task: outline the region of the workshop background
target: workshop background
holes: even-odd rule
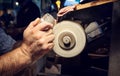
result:
[[[64,7],[73,5],[78,4],[85,4],[94,1],[98,1],[96,0],[32,0],[33,3],[37,6],[39,10],[39,15],[37,16],[41,17],[45,14],[47,13],[51,14],[54,18],[59,20],[58,21],[58,23],[62,21],[67,20],[75,22],[79,24],[83,27],[84,30],[87,30],[87,27],[91,25],[97,25],[97,29],[96,29],[91,32],[86,34],[87,40],[86,45],[83,51],[78,55],[73,57],[67,58],[62,57],[58,55],[53,51],[52,51],[45,56],[37,62],[35,66],[31,67],[32,68],[31,72],[36,72],[39,74],[36,76],[120,76],[120,71],[119,73],[120,66],[119,61],[120,63],[120,51],[119,53],[120,47],[119,48],[120,42],[120,35],[119,37],[120,29],[119,31],[120,17],[120,9],[119,11],[120,5],[120,1],[112,2],[93,7],[89,7],[84,9],[77,10],[70,12],[63,16],[59,18],[56,15],[59,10],[60,9]],[[18,0],[0,0],[0,27],[2,27],[6,32],[8,34],[17,41],[21,41],[22,39],[22,33],[26,26],[18,26],[18,13],[21,7],[20,6]],[[27,14],[29,13],[25,13],[29,16],[35,16],[34,12],[30,15]],[[31,74],[27,74],[27,76],[35,76],[30,73]],[[27,2],[27,0],[23,1],[23,3]],[[29,20],[28,16],[25,18]],[[36,68],[39,70],[34,70],[34,68]],[[21,18],[22,19],[25,17]]]

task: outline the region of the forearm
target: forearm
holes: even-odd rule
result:
[[[0,56],[0,75],[3,76],[11,76],[23,69],[28,66],[31,62],[30,56],[29,58],[26,54],[25,56],[25,54],[22,50],[21,48],[18,48],[2,56]]]

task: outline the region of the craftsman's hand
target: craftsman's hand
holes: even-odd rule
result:
[[[66,14],[71,11],[75,11],[74,10],[76,6],[77,5],[72,5],[74,6],[68,6],[61,9],[59,11],[57,14],[58,17],[60,17]]]
[[[40,20],[38,17],[35,21],[31,22],[24,32],[23,37],[24,35],[24,41],[21,48],[22,48],[23,52],[27,55],[31,57],[33,60],[37,59],[41,57],[45,54],[51,50],[54,44],[53,43],[54,38],[53,31],[52,32],[53,25],[50,23],[44,21],[40,22]]]

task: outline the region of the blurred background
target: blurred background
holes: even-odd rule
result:
[[[110,3],[103,5],[74,11],[69,13],[58,19],[58,22],[65,20],[71,20],[80,23],[83,27],[85,30],[87,26],[93,22],[95,22],[100,26],[99,31],[100,33],[95,35],[91,34],[87,35],[88,39],[88,41],[86,47],[83,52],[79,55],[75,57],[71,58],[65,58],[57,56],[54,52],[50,53],[44,58],[41,61],[38,67],[39,71],[38,76],[61,76],[59,75],[66,76],[81,76],[79,75],[86,76],[106,76],[108,75],[109,57],[110,46],[111,38],[111,29],[112,15],[112,11],[113,3]],[[31,21],[38,17],[42,17],[44,14],[49,13],[56,19],[57,19],[57,16],[56,15],[59,10],[64,7],[73,5],[78,4],[82,4],[90,2],[95,0],[0,0],[0,27],[2,27],[5,31],[8,34],[14,39],[17,41],[21,41],[23,36],[23,34],[22,36],[24,30]]]

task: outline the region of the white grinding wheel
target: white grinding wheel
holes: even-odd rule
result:
[[[86,42],[86,35],[84,31],[84,30],[81,25],[75,22],[71,21],[63,21],[59,23],[54,26],[53,30],[55,37],[54,44],[55,44],[53,48],[53,51],[60,56],[68,58],[76,56],[82,52],[85,46]]]

